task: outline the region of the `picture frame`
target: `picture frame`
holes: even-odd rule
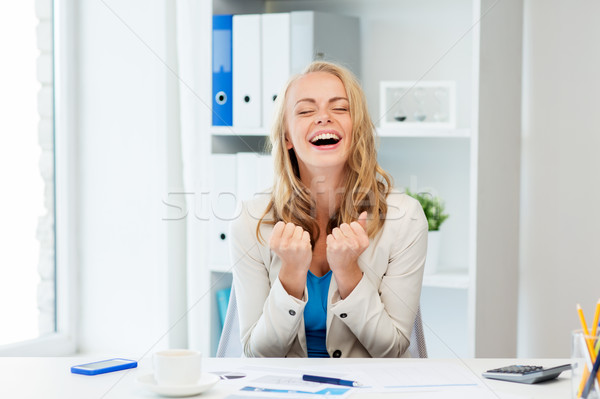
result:
[[[452,81],[380,81],[380,126],[384,128],[456,128],[456,107],[455,103],[456,89],[456,82]]]

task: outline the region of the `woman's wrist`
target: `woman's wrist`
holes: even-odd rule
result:
[[[306,276],[307,272],[302,270],[301,268],[295,267],[292,265],[282,265],[278,275],[280,281],[283,287],[289,295],[293,296],[298,299],[302,300],[306,283]]]
[[[335,269],[333,272],[341,299],[345,299],[351,293],[361,280],[363,276],[363,271],[358,267],[358,263],[352,266],[336,273]]]

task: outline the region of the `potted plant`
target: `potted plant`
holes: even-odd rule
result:
[[[445,205],[443,201],[439,196],[435,196],[428,192],[413,193],[408,189],[406,189],[406,194],[418,200],[422,207],[428,222],[428,243],[425,268],[424,274],[432,274],[436,272],[438,267],[440,240],[440,228],[443,223],[450,215],[444,213]]]

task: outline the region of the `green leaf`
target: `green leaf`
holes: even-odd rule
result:
[[[435,197],[430,193],[426,192],[418,193],[413,193],[408,189],[406,189],[406,194],[418,200],[423,209],[428,222],[428,227],[429,231],[437,231],[445,220],[450,216],[444,213],[445,205],[440,197]]]

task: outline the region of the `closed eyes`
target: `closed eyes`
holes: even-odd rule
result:
[[[316,110],[312,109],[308,110],[301,110],[296,113],[299,115],[307,115],[316,112]],[[348,112],[348,107],[336,107],[331,109],[334,111],[339,112]]]

